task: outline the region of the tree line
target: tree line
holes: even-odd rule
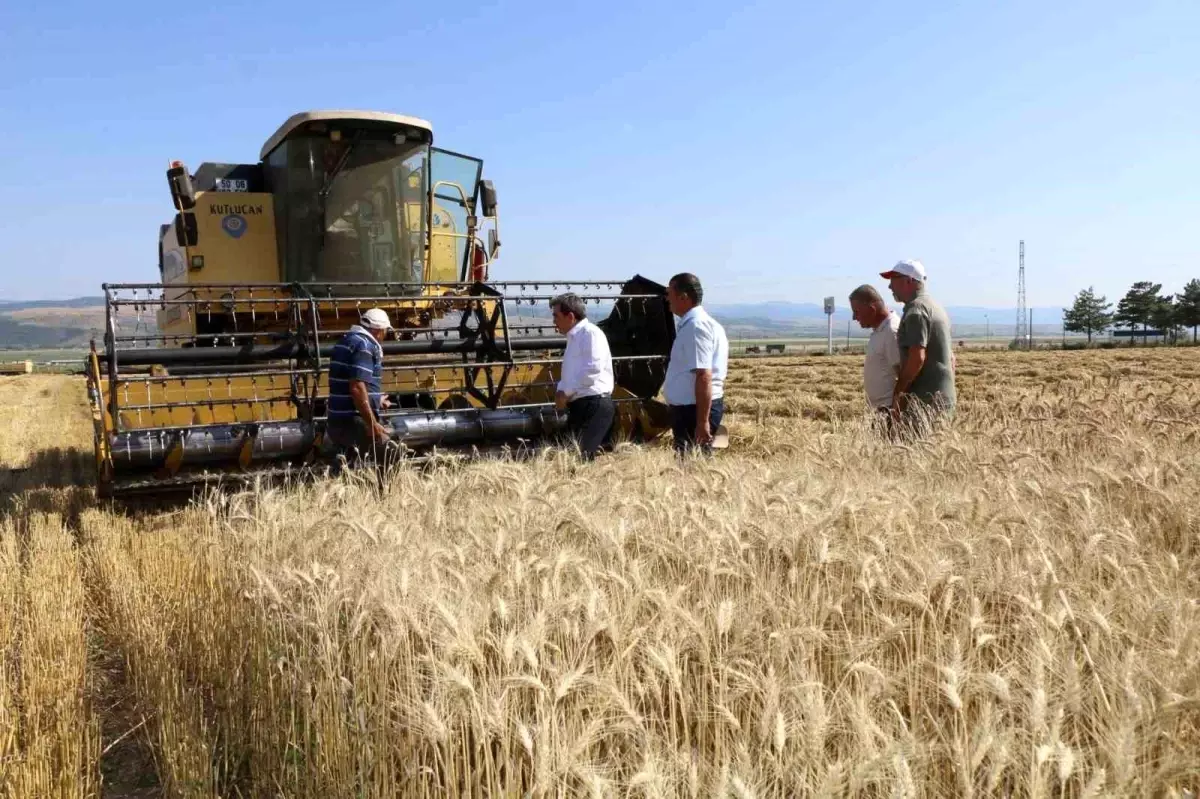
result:
[[[1136,282],[1118,303],[1115,312],[1105,296],[1096,296],[1093,286],[1079,292],[1071,308],[1064,308],[1063,324],[1066,332],[1086,333],[1090,344],[1093,335],[1113,328],[1140,331],[1145,335],[1160,334],[1170,341],[1176,341],[1181,330],[1191,328],[1193,344],[1197,341],[1197,330],[1200,326],[1200,279],[1193,279],[1187,283],[1179,294],[1161,295],[1162,285],[1147,281]]]

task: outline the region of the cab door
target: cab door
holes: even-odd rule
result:
[[[467,280],[467,261],[468,217],[475,215],[483,160],[437,148],[431,148],[430,189],[430,265],[427,282],[458,282]]]

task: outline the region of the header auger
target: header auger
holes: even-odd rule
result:
[[[652,440],[669,426],[659,394],[675,329],[660,284],[640,276],[614,281],[488,281],[499,247],[495,190],[481,178],[482,161],[431,147],[432,131],[421,120],[371,112],[315,112],[293,116],[266,142],[258,165],[202,164],[193,176],[178,162],[167,171],[176,219],[160,229],[159,283],[105,285],[106,321],[104,348],[91,353],[88,368],[100,496],[155,494],[220,481],[300,471],[329,460],[332,453],[324,438],[329,353],[342,334],[371,306],[386,309],[396,328],[384,344],[383,390],[392,402],[382,416],[394,439],[413,452],[535,442],[558,435],[565,421],[552,402],[565,342],[550,322],[549,299],[570,290],[588,302],[589,315],[607,334],[614,359],[618,437]]]

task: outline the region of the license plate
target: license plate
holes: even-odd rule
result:
[[[248,192],[249,188],[247,179],[241,179],[219,178],[216,181],[216,190],[222,192]]]

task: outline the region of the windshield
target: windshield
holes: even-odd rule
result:
[[[420,283],[424,278],[423,252],[426,214],[425,173],[428,161],[428,146],[402,140],[398,144],[392,136],[381,132],[358,131],[345,133],[337,142],[321,135],[288,140],[268,156],[267,166],[272,174],[284,280],[288,282],[365,282]]]

